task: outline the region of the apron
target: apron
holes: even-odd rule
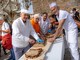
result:
[[[4,36],[2,36],[2,46],[6,49],[10,50],[12,47],[12,39],[11,34],[7,34]]]

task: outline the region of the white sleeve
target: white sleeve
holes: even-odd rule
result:
[[[9,25],[10,24],[6,23],[4,25],[5,30],[10,29]]]
[[[31,29],[29,30],[31,30],[31,34],[36,40],[40,38],[39,37],[35,31],[31,24],[30,25]]]
[[[68,12],[64,11],[62,12],[61,12],[59,17],[59,21],[65,19],[65,21],[68,15]]]
[[[29,37],[27,37],[21,34],[19,28],[18,23],[14,22],[12,25],[13,36],[14,34],[16,39],[17,38],[19,40],[23,41],[27,41],[28,42],[29,41]]]

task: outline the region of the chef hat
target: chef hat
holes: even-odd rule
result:
[[[0,19],[0,20],[4,20],[1,16]]]
[[[25,9],[21,9],[21,13],[31,14],[30,13],[29,11]]]
[[[57,6],[56,2],[52,2],[49,6],[50,8],[56,6]]]

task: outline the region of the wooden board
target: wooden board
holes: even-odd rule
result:
[[[26,53],[31,49],[35,49],[42,48],[43,50],[40,56],[36,58],[30,59],[31,58],[27,58],[26,59],[25,54],[18,60],[44,60],[45,55],[51,45],[50,41],[49,43],[48,41],[47,44],[43,47],[38,47],[34,48],[36,47],[31,47]]]
[[[35,48],[33,45],[26,53],[31,49],[35,49],[42,48],[43,50],[39,57],[31,59],[32,58],[27,58],[26,59],[25,54],[18,60],[44,60],[44,58],[51,45],[53,43],[49,42],[48,41],[49,38],[47,38],[46,45],[44,47],[40,47],[40,46]]]
[[[30,48],[26,53],[31,49],[35,49],[42,48],[43,50],[40,56],[36,58],[30,59],[31,58],[26,58],[24,54],[23,56],[23,60],[44,60],[45,55],[51,45],[50,41],[49,43],[48,41],[47,44],[43,47],[35,47],[37,48],[34,47]]]

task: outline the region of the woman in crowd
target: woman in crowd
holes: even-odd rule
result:
[[[10,50],[10,54],[11,54],[9,58],[7,59],[10,60],[15,60],[15,58],[12,46],[12,37],[10,33],[11,32],[9,24],[7,23],[3,17],[0,17],[0,23],[2,26],[2,30],[1,28],[0,32],[2,32],[2,40],[1,45],[2,43],[3,48]]]

